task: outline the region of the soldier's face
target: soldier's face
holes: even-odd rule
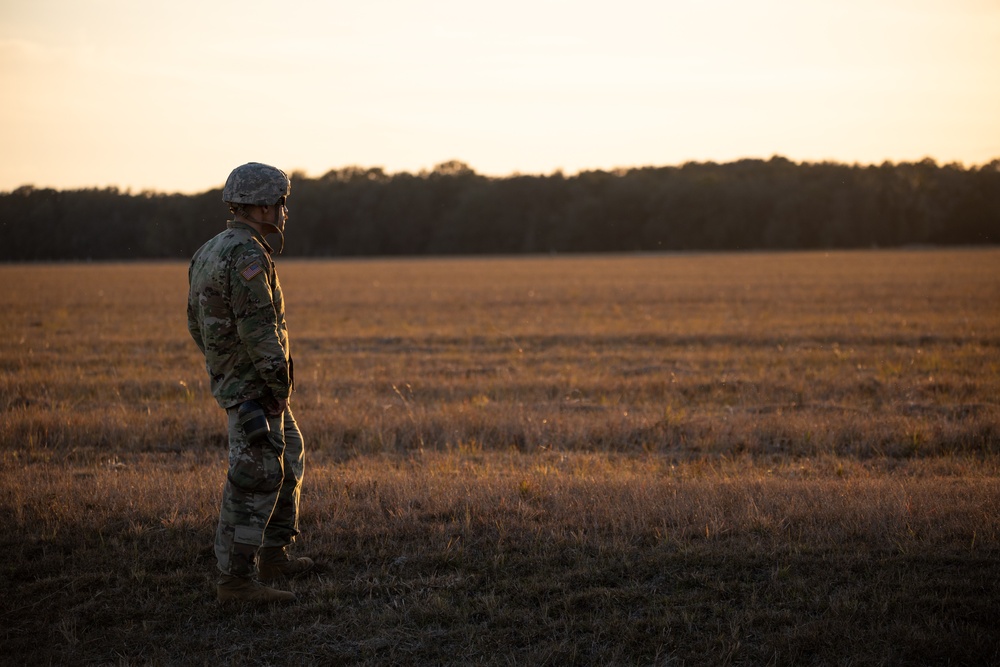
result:
[[[287,221],[287,210],[284,206],[280,206],[275,208],[274,225],[280,230],[284,231],[285,225]]]
[[[281,197],[270,209],[267,221],[272,224],[280,230],[283,231],[288,218],[288,211],[285,202],[285,197]]]

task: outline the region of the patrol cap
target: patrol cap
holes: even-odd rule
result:
[[[222,198],[224,202],[232,204],[242,204],[260,206],[272,206],[282,197],[290,194],[290,181],[285,173],[276,167],[256,162],[251,162],[235,168],[230,174],[223,189]]]

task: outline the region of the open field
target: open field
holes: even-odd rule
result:
[[[300,552],[318,558],[321,574],[291,584],[303,602],[289,609],[222,609],[214,602],[212,540],[224,470],[224,416],[209,396],[202,361],[185,328],[186,263],[0,266],[5,313],[0,361],[0,489],[4,600],[0,654],[30,664],[335,664],[984,665],[1000,661],[1000,250],[916,250],[881,252],[279,262],[296,365],[294,408],[308,445]]]

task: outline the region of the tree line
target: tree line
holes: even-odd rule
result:
[[[750,159],[720,164],[714,162],[549,175],[483,176],[459,161],[444,162],[428,172],[388,174],[381,168],[350,167],[332,170],[317,179],[293,173],[285,256],[363,256],[779,249],[818,249],[997,243],[1000,238],[1000,159],[975,168],[932,161],[864,166],[833,163],[795,163],[779,156],[767,160]],[[2,261],[93,260],[188,257],[223,226],[228,214],[219,188],[195,195],[123,192],[115,188],[62,191],[25,186],[0,194],[0,220],[5,240],[0,249]]]

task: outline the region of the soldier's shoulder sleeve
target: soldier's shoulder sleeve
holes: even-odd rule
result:
[[[262,247],[253,238],[233,248],[229,260],[230,282],[234,312],[238,317],[242,314],[253,311],[264,306],[273,307],[272,280],[274,269],[272,262]]]
[[[266,251],[252,239],[233,251],[230,265],[231,305],[236,321],[238,333],[258,372],[277,399],[287,398],[290,391],[290,383],[285,353],[278,331],[278,320],[273,289],[274,266]]]

